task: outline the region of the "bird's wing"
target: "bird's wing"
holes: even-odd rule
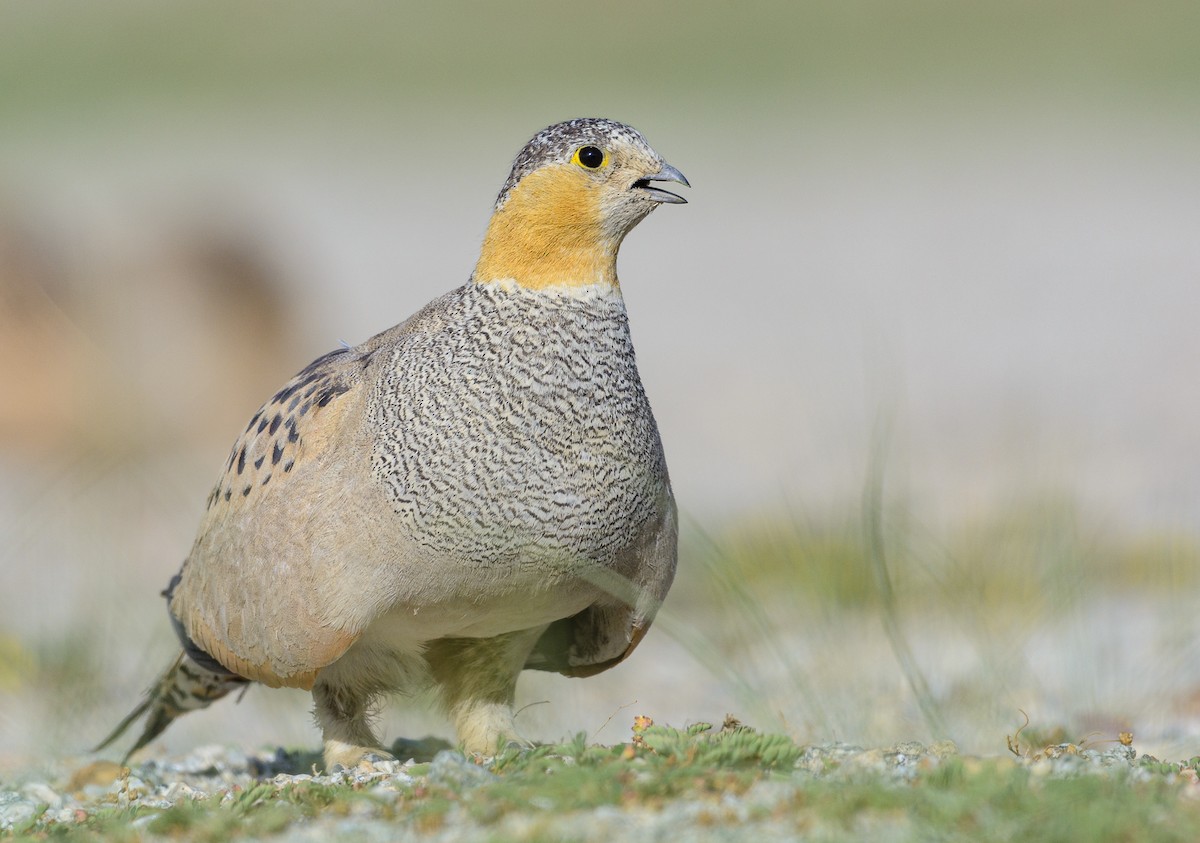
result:
[[[641,538],[617,566],[624,574],[608,569],[595,572],[595,583],[609,596],[579,613],[551,624],[539,639],[524,668],[556,672],[572,677],[592,676],[618,664],[630,655],[644,637],[673,580],[677,561],[677,511],[668,483],[665,489],[660,518],[648,525]]]
[[[311,687],[318,670],[336,660],[352,644],[369,620],[370,607],[348,604],[336,584],[358,552],[351,509],[359,505],[353,498],[370,485],[370,448],[362,436],[367,372],[376,346],[374,341],[356,348],[342,348],[318,358],[279,390],[253,417],[233,447],[221,477],[209,497],[197,539],[169,595],[170,611],[192,643],[235,674],[273,686]]]

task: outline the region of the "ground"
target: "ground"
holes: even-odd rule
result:
[[[1012,840],[1150,841],[1190,839],[1200,817],[1200,757],[1176,764],[1138,754],[1129,735],[1090,746],[1066,743],[1037,747],[1018,734],[1010,737],[1011,753],[989,758],[960,755],[951,741],[928,746],[913,742],[878,750],[840,744],[802,746],[783,736],[760,733],[729,717],[720,727],[702,722],[682,730],[652,724],[648,717],[636,717],[627,742],[613,746],[588,744],[583,736],[564,744],[509,750],[491,758],[466,757],[436,741],[396,746],[400,760],[325,775],[314,772],[312,753],[245,754],[227,748],[205,747],[176,758],[151,758],[125,768],[108,762],[63,761],[49,781],[30,780],[0,792],[0,833],[20,839],[211,840],[283,838],[305,840],[837,840],[846,839],[1007,841]]]

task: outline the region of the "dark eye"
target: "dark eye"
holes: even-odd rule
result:
[[[605,163],[606,157],[604,153],[600,148],[593,146],[584,146],[577,150],[574,156],[574,161],[581,166],[588,169],[598,169]]]

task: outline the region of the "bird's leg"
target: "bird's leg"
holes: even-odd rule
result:
[[[510,741],[525,743],[515,728],[512,708],[517,680],[530,652],[545,628],[540,626],[491,638],[448,638],[431,642],[426,653],[432,676],[441,691],[444,704],[454,722],[459,742],[467,752],[492,755],[502,743]]]
[[[372,696],[346,685],[335,685],[327,681],[318,680],[313,689],[316,719],[323,733],[324,747],[323,755],[326,769],[331,770],[336,764],[351,769],[374,756],[386,759],[392,756],[380,747],[369,723]]]

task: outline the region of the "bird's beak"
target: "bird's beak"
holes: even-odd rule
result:
[[[669,204],[686,204],[687,200],[682,197],[671,192],[650,186],[649,182],[674,182],[690,188],[690,184],[684,175],[677,169],[669,164],[664,163],[658,172],[639,179],[634,183],[633,188],[641,191],[654,201]]]

